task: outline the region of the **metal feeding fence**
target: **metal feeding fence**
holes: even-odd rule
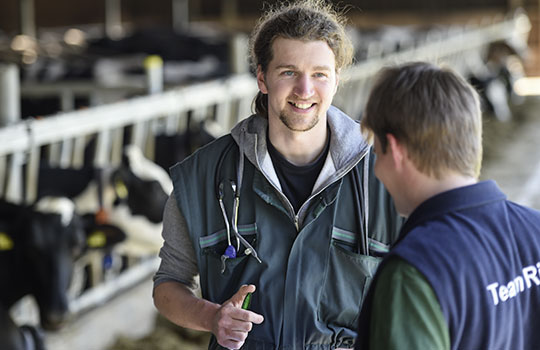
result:
[[[142,148],[147,158],[154,159],[155,135],[172,135],[183,132],[194,123],[204,122],[206,129],[215,136],[225,134],[241,119],[250,115],[252,101],[257,91],[256,79],[250,75],[238,75],[223,79],[170,90],[159,93],[86,109],[63,113],[41,119],[26,120],[0,129],[0,196],[10,201],[21,203],[33,203],[37,197],[37,184],[40,162],[46,161],[51,165],[68,168],[82,168],[85,146],[89,138],[96,138],[96,150],[93,162],[96,167],[112,166],[120,164],[123,144],[135,144]],[[354,118],[360,118],[373,78],[381,67],[407,61],[425,60],[449,65],[464,74],[473,72],[484,64],[482,57],[489,43],[498,41],[519,40],[526,43],[530,27],[528,17],[520,12],[509,17],[475,26],[450,27],[445,30],[438,28],[410,47],[394,52],[375,50],[363,61],[357,63],[342,73],[342,83],[333,103]],[[119,290],[133,284],[149,275],[157,266],[157,257],[129,269],[118,277],[86,292],[72,300],[72,311],[76,312],[99,303]],[[125,128],[131,128],[130,139],[124,140]]]

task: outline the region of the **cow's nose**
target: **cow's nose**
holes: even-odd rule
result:
[[[61,329],[67,321],[68,315],[67,313],[53,312],[49,312],[45,315],[41,315],[41,326],[46,330],[51,331],[55,331]]]

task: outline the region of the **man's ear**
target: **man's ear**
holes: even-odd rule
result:
[[[257,70],[257,75],[256,73],[257,78],[257,82],[259,90],[264,94],[268,94],[268,90],[265,81],[265,75],[263,71],[262,70],[261,65],[258,65]]]
[[[407,153],[405,148],[393,134],[386,134],[388,151],[390,151],[394,165],[397,170],[401,170],[407,157]]]
[[[334,90],[333,95],[335,95],[338,89],[340,80],[340,75],[339,71],[336,71],[336,82]]]

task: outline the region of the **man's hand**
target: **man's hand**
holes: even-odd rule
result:
[[[216,337],[219,344],[224,347],[231,349],[240,349],[252,328],[253,323],[258,324],[262,323],[264,320],[263,316],[248,310],[241,309],[242,304],[244,299],[248,293],[253,293],[256,288],[254,285],[242,285],[238,291],[228,300],[221,305],[214,318],[212,325],[212,332]]]

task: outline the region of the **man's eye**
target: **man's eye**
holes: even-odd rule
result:
[[[294,72],[292,71],[286,71],[282,72],[283,75],[288,76],[293,76],[294,74]]]
[[[315,77],[319,78],[323,78],[327,76],[325,73],[315,73],[315,75],[314,73]]]

